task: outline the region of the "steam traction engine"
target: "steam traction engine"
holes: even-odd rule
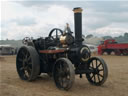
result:
[[[73,36],[68,24],[67,25],[67,30],[65,31],[60,30],[62,29],[55,28],[50,32],[48,37],[44,38],[40,38],[33,40],[29,38],[28,37],[24,38],[23,42],[25,45],[20,48],[17,55],[16,62],[17,71],[19,76],[22,80],[30,81],[35,80],[40,73],[46,73],[51,76],[52,76],[56,85],[59,89],[62,89],[67,90],[71,88],[74,82],[75,77],[75,73],[76,74],[80,75],[80,79],[84,75],[91,84],[96,85],[102,85],[106,80],[108,75],[108,71],[107,66],[105,62],[102,58],[98,57],[91,57],[91,54],[89,49],[86,45],[82,45],[82,40],[83,42],[82,35],[82,9],[78,7],[73,9],[74,13],[75,27],[75,39]]]

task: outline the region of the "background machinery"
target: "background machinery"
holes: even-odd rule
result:
[[[35,39],[33,40],[27,37],[23,39],[23,43],[26,44],[20,48],[17,55],[16,60],[16,66],[19,77],[23,80],[30,81],[35,80],[40,74],[41,73],[46,73],[51,76],[52,76],[56,85],[59,89],[69,90],[72,86],[74,82],[75,78],[75,74],[77,74],[82,78],[83,74],[85,77],[85,74],[87,79],[91,84],[96,85],[102,85],[106,80],[108,75],[108,71],[107,66],[105,62],[102,58],[98,57],[91,57],[91,53],[89,48],[85,45],[82,45],[82,40],[83,42],[82,35],[82,9],[79,7],[73,9],[74,13],[75,34],[75,37],[73,36],[68,24],[67,25],[67,30],[65,31],[60,30],[62,29],[55,28],[51,30],[48,36],[49,37]]]
[[[109,40],[102,41],[102,42],[98,47],[98,54],[101,55],[106,52],[109,56],[113,51],[115,54],[116,55],[128,55],[128,43],[118,43],[113,39],[107,39]]]

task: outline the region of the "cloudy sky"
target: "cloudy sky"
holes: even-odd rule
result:
[[[15,1],[7,0],[2,0],[1,3],[1,18],[0,20],[1,24],[0,28],[1,30],[0,35],[0,39],[21,39],[28,36],[31,37],[37,38],[38,37],[43,37],[47,36],[51,29],[56,28],[64,29],[66,23],[70,23],[69,24],[73,32],[74,30],[74,15],[72,9],[75,7],[82,7],[83,11],[82,25],[83,29],[83,33],[84,35],[93,34],[96,36],[106,36],[104,35],[117,36],[122,35],[126,32],[128,32],[128,1],[117,0],[110,1],[112,0],[104,1],[106,0],[99,1],[95,0],[91,0],[81,1],[82,0],[76,1],[78,0],[70,1],[72,0],[66,1],[61,0],[57,1],[52,0],[54,1],[32,0],[19,0]]]

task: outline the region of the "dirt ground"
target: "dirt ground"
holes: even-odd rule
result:
[[[74,85],[73,86],[71,90],[67,91],[59,90],[55,85],[52,78],[51,78],[45,74],[43,74],[35,81],[31,82],[27,82],[20,79],[19,78],[16,71],[15,56],[7,56],[1,57],[0,55],[0,96],[128,96],[128,56],[102,56],[108,65],[109,73],[108,79],[107,80],[104,85],[99,87],[91,85],[87,80],[85,76],[84,75],[82,79],[79,78],[79,76],[76,76]]]

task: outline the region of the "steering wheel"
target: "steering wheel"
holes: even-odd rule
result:
[[[30,41],[32,40],[28,37],[25,37],[22,41],[23,44],[27,45],[29,41]]]
[[[55,40],[59,38],[59,35],[63,35],[63,31],[61,29],[55,28],[50,31],[49,36],[50,38],[52,38],[53,40]],[[58,33],[58,32],[60,32]],[[56,32],[56,33],[55,32]],[[54,34],[55,33],[55,34]],[[60,33],[60,34],[59,33]]]

